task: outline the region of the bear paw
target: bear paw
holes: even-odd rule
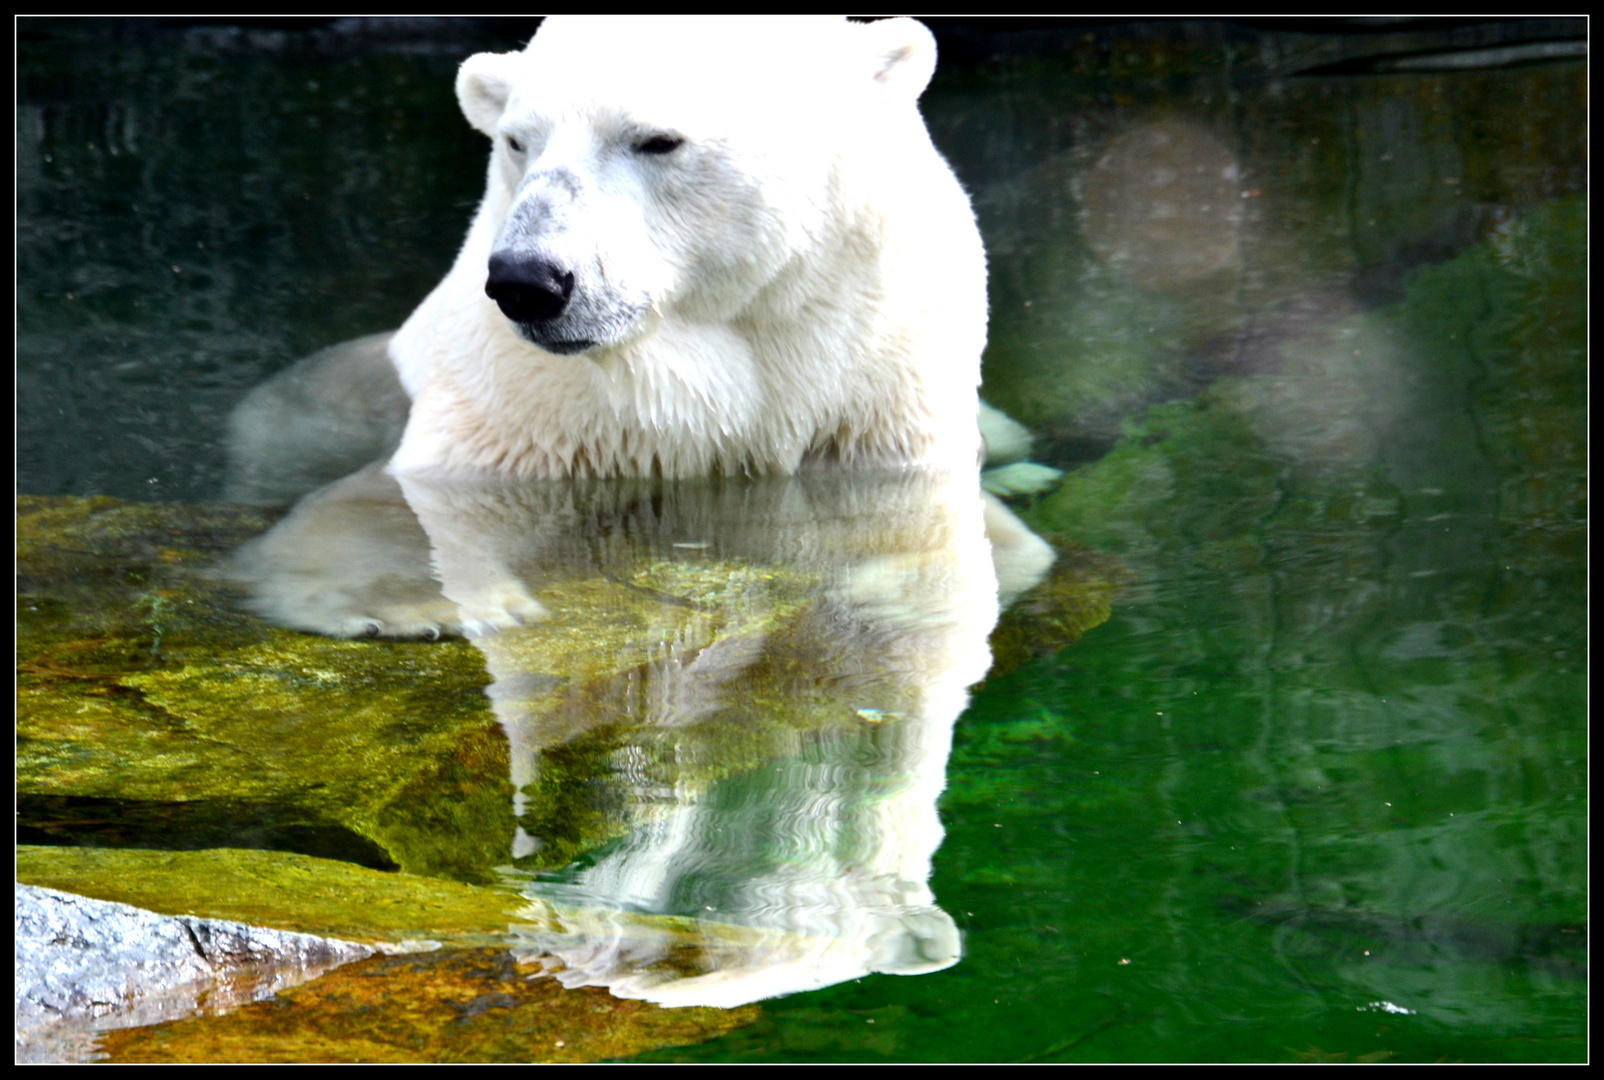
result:
[[[323,618],[311,620],[318,624],[306,628],[335,637],[354,638],[364,637],[415,640],[438,640],[443,637],[460,635],[462,631],[455,606],[440,596],[430,601],[352,605],[342,610],[331,610],[323,613]],[[303,623],[309,613],[303,611]]]
[[[507,581],[480,591],[457,606],[463,634],[471,639],[511,629],[546,617],[547,611],[525,588],[521,582]]]
[[[228,579],[249,585],[253,594],[244,604],[250,611],[276,625],[335,638],[385,638],[433,640],[460,633],[456,606],[441,596],[432,582],[389,579],[341,588],[325,576],[313,574],[265,573],[250,575],[248,566],[245,573],[237,569]]]
[[[328,636],[346,638],[382,638],[412,640],[438,640],[446,636],[453,636],[457,628],[452,622],[443,622],[421,619],[409,619],[394,621],[368,615],[351,615],[341,618],[337,625],[331,628],[319,628],[319,632],[326,632]]]

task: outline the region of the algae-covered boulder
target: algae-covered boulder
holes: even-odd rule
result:
[[[689,791],[797,751],[799,734],[860,725],[865,710],[893,715],[902,707],[894,700],[842,702],[831,681],[830,622],[820,623],[817,573],[713,556],[692,545],[670,558],[644,551],[637,564],[554,582],[540,594],[551,616],[495,641],[499,682],[487,670],[483,650],[465,641],[333,640],[274,627],[244,612],[241,592],[213,569],[221,557],[272,523],[269,512],[243,507],[130,504],[108,499],[19,498],[19,830],[23,842],[169,850],[252,848],[301,853],[375,868],[493,885],[497,868],[515,861],[527,871],[559,867],[630,827],[608,781],[624,758],[658,760],[663,782]],[[1004,618],[993,639],[997,674],[1065,643],[1104,619],[1124,571],[1105,558],[1066,545],[1051,578]],[[633,688],[662,675],[656,642],[737,665],[743,689],[727,706],[664,727]],[[523,753],[543,752],[538,776],[511,759],[509,731]]]
[[[502,857],[495,833],[511,833],[504,747],[482,693],[487,681],[479,655],[465,643],[419,644],[332,641],[274,628],[242,612],[231,589],[208,573],[214,559],[268,524],[262,511],[244,508],[120,503],[112,499],[19,499],[18,785],[21,838],[168,849],[250,846],[300,851],[382,868],[479,878]],[[420,784],[429,787],[428,799],[412,797]]]
[[[273,627],[243,612],[238,591],[212,571],[217,559],[269,522],[257,509],[30,497],[19,500],[19,814],[23,840],[173,849],[247,846],[301,852],[378,868],[486,882],[511,858],[514,828],[507,740],[484,691],[491,681],[480,652],[467,642],[338,641]],[[647,645],[625,646],[655,624],[683,619],[685,599],[662,588],[720,599],[751,575],[714,565],[698,572],[646,565],[628,579],[567,581],[547,597],[558,614],[522,636],[517,647],[532,677],[519,684],[563,691],[547,704],[558,711],[605,703],[605,686],[649,660]],[[606,729],[584,746],[568,748],[545,784],[552,805],[536,805],[537,817],[561,821],[562,842],[529,866],[558,865],[626,827],[602,808],[585,809],[584,776],[603,773],[619,739]],[[777,750],[706,755],[709,778],[758,764]],[[798,605],[781,597],[773,617],[793,615]],[[740,628],[724,625],[707,629],[716,638]],[[568,788],[551,782],[567,773],[575,780]]]
[[[17,849],[17,878],[30,884],[123,903],[167,915],[207,917],[361,943],[389,949],[431,946],[483,946],[500,940],[523,901],[513,890],[496,886],[479,886],[403,873],[377,871],[345,862],[280,851],[218,848],[197,851],[23,845]]]
[[[239,592],[212,571],[215,560],[269,522],[263,511],[236,507],[200,507],[32,497],[19,500],[19,811],[23,840],[179,849],[250,846],[301,852],[378,868],[486,882],[511,858],[514,828],[507,740],[484,691],[491,681],[479,651],[467,642],[336,641],[270,626],[242,611]],[[517,646],[532,677],[519,685],[563,690],[549,705],[570,711],[605,695],[611,680],[648,661],[647,646],[625,647],[664,615],[684,617],[683,598],[652,587],[679,588],[692,598],[751,577],[646,566],[626,581],[596,579],[564,583],[548,598],[558,615],[523,634]],[[584,800],[584,777],[603,773],[619,739],[605,729],[584,746],[568,748],[544,785],[552,804],[533,807],[538,818],[559,821],[564,842],[528,865],[558,865],[624,829],[623,822]],[[765,761],[772,751],[708,757],[710,778]],[[781,602],[776,617],[795,613],[796,602]]]

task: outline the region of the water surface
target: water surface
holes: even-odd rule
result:
[[[1018,508],[1036,529],[1118,559],[1133,578],[1101,627],[984,684],[956,720],[926,888],[955,931],[961,959],[910,978],[875,973],[763,1003],[760,1019],[715,1041],[655,1054],[667,1060],[1581,1060],[1586,1057],[1585,61],[1439,70],[1364,62],[1364,45],[1415,53],[1467,41],[1289,34],[1190,24],[1090,31],[1086,43],[1018,63],[944,70],[923,102],[933,133],[973,196],[991,258],[992,327],[984,395],[1035,429],[1038,459],[1071,471],[1059,491]],[[209,503],[223,488],[223,418],[247,388],[316,347],[395,327],[449,264],[480,189],[484,146],[455,113],[450,73],[480,42],[468,31],[381,40],[187,29],[155,34],[42,22],[23,26],[19,99],[19,489],[24,493]],[[447,771],[361,826],[368,809],[275,827],[254,794],[166,844],[293,852],[483,884],[516,859],[510,744],[482,735],[493,765]],[[163,825],[132,827],[159,807],[211,805],[144,780],[135,760],[125,789],[71,789],[19,774],[28,836],[58,845],[162,848]],[[699,805],[748,815],[818,748],[698,786]],[[557,880],[571,884],[655,841],[640,823]],[[467,652],[405,653],[436,679],[478,693]],[[447,730],[454,697],[396,719],[397,743]],[[464,797],[459,820],[425,814],[449,780]],[[120,582],[166,648],[156,599]],[[163,677],[157,644],[139,644],[149,681]],[[102,799],[92,814],[27,797]],[[330,771],[327,802],[360,785]]]

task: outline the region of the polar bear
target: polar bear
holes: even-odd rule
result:
[[[934,38],[915,21],[552,18],[521,53],[473,55],[458,72],[457,93],[465,117],[492,141],[485,193],[454,267],[391,339],[364,338],[261,388],[234,416],[234,497],[272,502],[295,488],[264,481],[285,441],[302,457],[329,444],[326,430],[311,432],[301,383],[346,369],[354,405],[371,412],[377,397],[395,414],[393,397],[371,387],[375,359],[392,364],[411,407],[393,470],[491,469],[522,477],[790,473],[814,460],[877,465],[967,465],[979,454],[976,390],[986,325],[984,252],[968,199],[928,136],[916,104],[935,67]],[[353,433],[379,427],[366,415],[347,425]],[[336,463],[372,449],[370,439]]]
[[[931,141],[916,105],[935,68],[935,39],[913,20],[550,18],[522,52],[474,55],[461,66],[455,85],[464,116],[492,142],[484,196],[452,269],[394,335],[365,338],[306,361],[255,391],[232,417],[232,499],[286,503],[324,479],[358,468],[375,447],[375,411],[406,421],[386,471],[395,478],[468,479],[490,475],[519,480],[788,475],[814,468],[976,470],[985,451],[977,414],[999,444],[1029,436],[976,397],[986,326],[985,255],[967,196]],[[1028,583],[1044,574],[1052,552],[997,504],[986,511],[1013,554],[1009,579]],[[359,611],[317,626],[402,626],[407,619],[365,619]],[[301,509],[336,512],[344,489],[337,483]],[[347,486],[358,501],[369,484]]]
[[[934,68],[934,39],[915,21],[551,19],[522,53],[474,56],[461,67],[456,90],[468,120],[493,141],[485,195],[453,269],[398,331],[337,347],[275,378],[233,418],[240,490],[285,497],[320,473],[358,470],[310,494],[275,528],[238,551],[232,568],[252,589],[251,607],[276,623],[335,636],[472,637],[493,680],[486,692],[508,741],[517,859],[551,839],[526,812],[548,753],[595,730],[629,733],[610,773],[585,789],[620,806],[631,836],[571,885],[566,906],[531,887],[540,924],[521,937],[527,955],[561,958],[565,981],[671,1004],[735,1004],[878,972],[921,973],[957,962],[960,934],[928,888],[951,727],[991,661],[987,640],[1001,603],[1043,577],[1053,552],[980,488],[981,415],[1012,454],[1028,451],[1028,433],[978,405],[986,316],[984,251],[966,195],[932,144],[915,105]],[[746,784],[762,821],[783,823],[777,839],[722,802],[690,768],[698,753],[731,750],[762,760],[803,756]],[[713,912],[713,897],[681,908],[694,877],[720,891],[694,978],[674,966],[685,957],[650,933]],[[374,411],[404,395],[405,429],[389,461],[356,468],[374,447]],[[609,917],[616,908],[670,916],[638,928]],[[298,469],[269,468],[275,444]],[[728,844],[732,828],[756,843]]]
[[[863,466],[974,467],[980,452],[977,391],[986,320],[984,253],[967,197],[929,138],[916,104],[935,67],[934,40],[925,26],[905,18],[858,25],[844,20],[552,18],[521,53],[474,55],[462,65],[455,86],[464,115],[492,144],[485,195],[453,268],[388,344],[413,409],[391,468],[399,472],[495,469],[521,478],[636,475],[785,474],[817,459]]]

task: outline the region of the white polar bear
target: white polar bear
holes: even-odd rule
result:
[[[973,212],[955,176],[932,144],[916,105],[935,68],[934,38],[913,20],[551,18],[521,53],[474,55],[460,67],[456,89],[465,117],[493,141],[485,194],[454,266],[397,332],[328,349],[255,390],[231,417],[231,499],[282,503],[360,467],[375,445],[374,411],[407,416],[387,472],[435,481],[493,475],[514,480],[782,475],[817,466],[865,470],[915,467],[973,473],[985,450],[980,428],[1011,457],[1028,452],[1028,433],[977,400],[986,325],[985,257]],[[1003,580],[1033,584],[1052,562],[1052,551],[996,503],[989,510]],[[336,617],[310,614],[292,624],[317,627],[410,626],[406,617],[368,617],[356,600]],[[342,499],[365,499],[365,480],[324,489],[298,512],[338,514]],[[305,575],[307,597],[318,595],[317,575]]]
[[[677,1005],[730,1005],[882,971],[914,974],[956,963],[960,937],[926,883],[941,830],[936,810],[953,724],[986,668],[997,605],[1042,579],[1053,551],[980,489],[979,364],[986,326],[984,253],[967,198],[931,143],[915,104],[936,62],[931,34],[914,21],[548,20],[523,53],[472,57],[456,85],[467,118],[494,141],[485,196],[454,268],[393,337],[355,341],[277,378],[234,417],[236,462],[278,440],[336,441],[371,430],[367,395],[338,392],[388,358],[411,404],[404,434],[387,467],[376,462],[315,492],[233,560],[258,612],[278,623],[336,636],[473,636],[494,681],[487,692],[507,739],[520,822],[545,752],[601,725],[641,732],[624,748],[609,795],[626,806],[632,837],[574,883],[578,906],[530,891],[542,923],[522,936],[529,954],[561,957],[564,981]],[[776,736],[774,757],[809,755],[761,777],[745,817],[655,765],[690,760],[715,725],[744,734],[769,717],[797,725]],[[678,903],[693,879],[718,881],[719,908],[695,978],[680,977],[675,942],[651,938],[666,925],[689,926]],[[661,591],[642,572],[693,577],[707,558],[721,579],[759,583],[715,603],[704,588]],[[370,442],[341,456],[319,445],[287,448],[308,463],[291,480],[352,466]],[[610,916],[615,906],[673,917],[638,929]],[[1024,454],[1029,435],[996,413],[987,424]],[[534,823],[511,837],[515,858],[542,842]],[[337,414],[324,419],[273,404],[316,401]],[[240,480],[266,492],[273,469]]]
[[[974,467],[980,453],[977,389],[986,322],[984,253],[969,201],[929,138],[916,104],[935,67],[934,39],[909,18],[854,25],[844,20],[552,18],[520,53],[475,55],[459,71],[456,90],[466,118],[493,141],[485,195],[454,267],[391,340],[388,350],[414,403],[392,470],[495,470],[521,477],[786,474],[815,459],[873,466]]]

